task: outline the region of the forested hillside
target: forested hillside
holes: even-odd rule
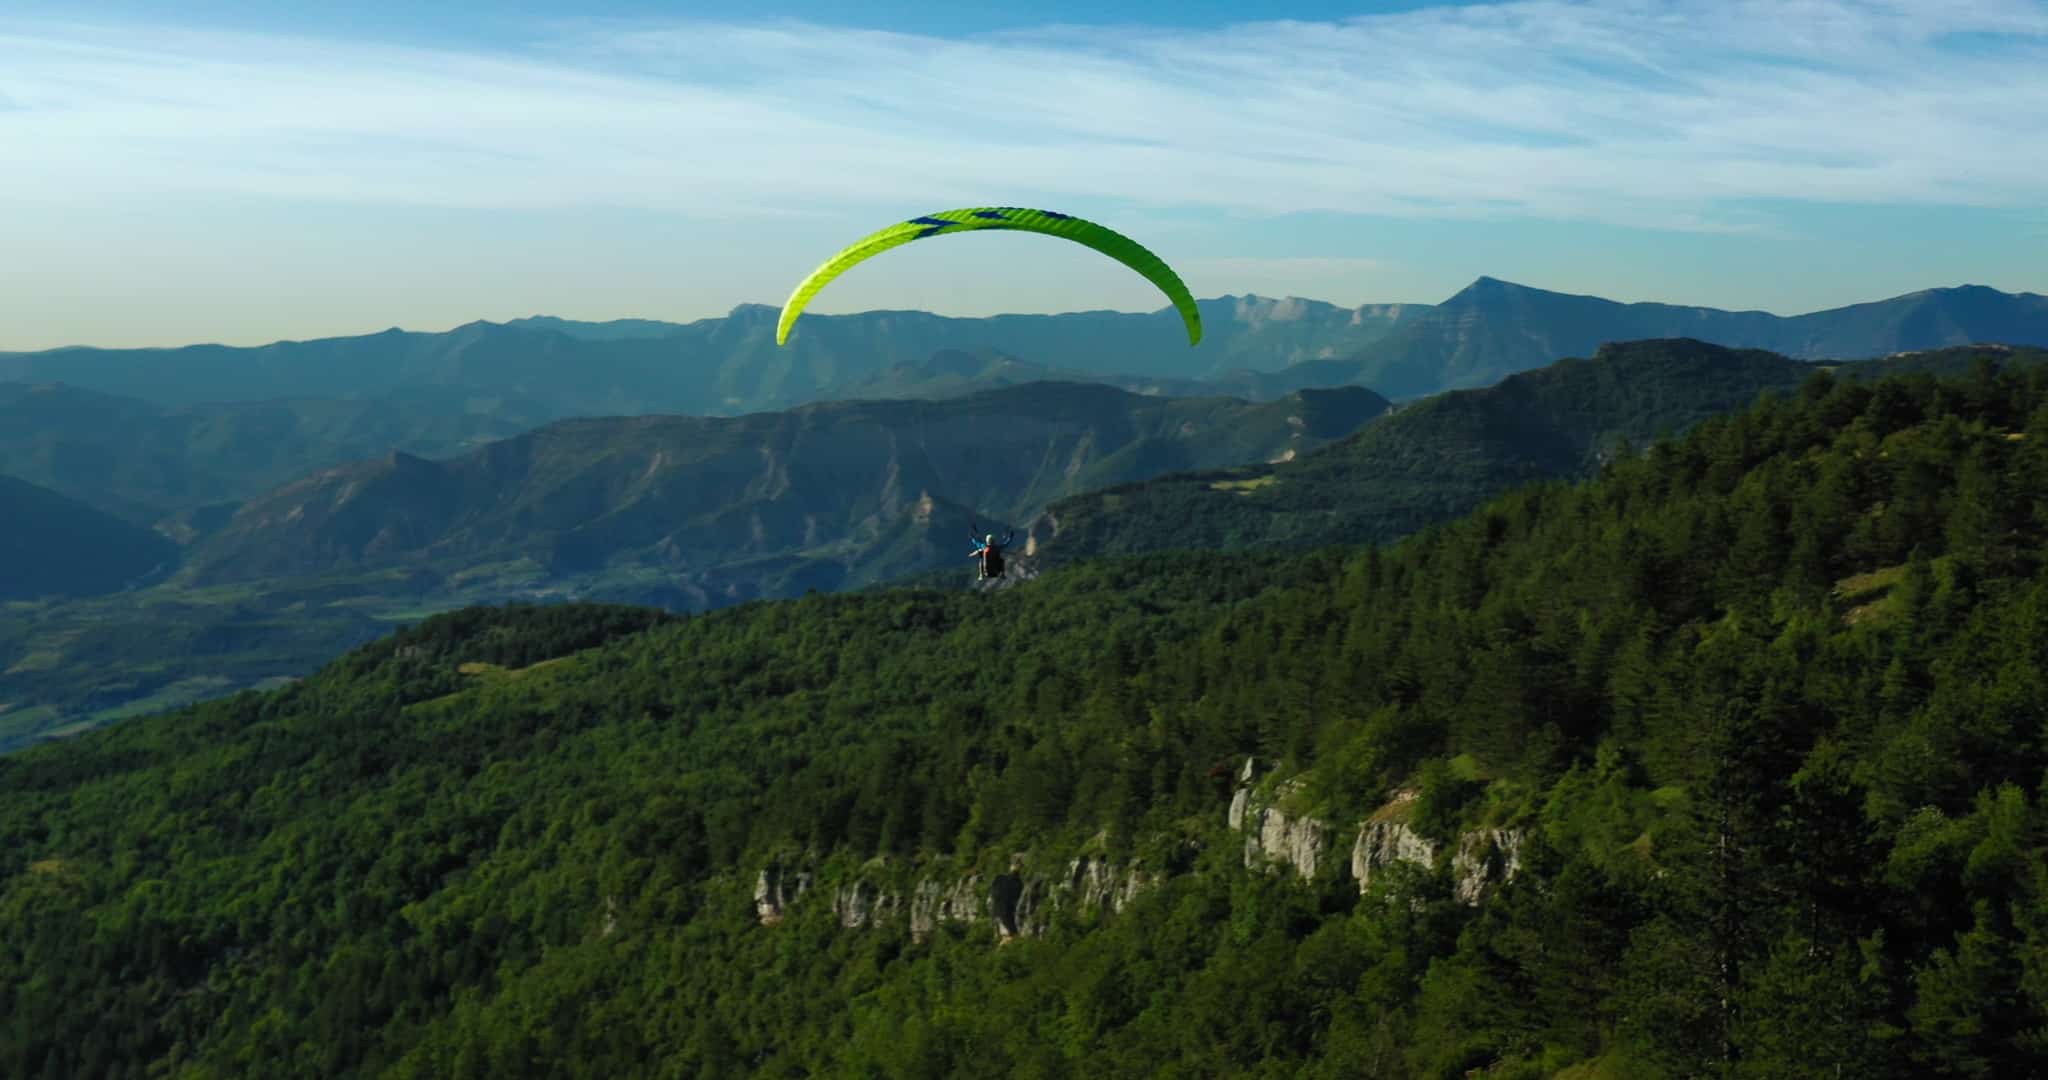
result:
[[[754,604],[684,619],[591,606],[466,611],[354,651],[295,688],[215,702],[0,759],[0,1074],[13,1076],[1001,1075],[2019,1077],[2048,1071],[2048,729],[2048,373],[1985,362],[1959,378],[1806,379],[1794,392],[1607,464],[1595,481],[1529,487],[1389,548],[1253,555],[1179,554],[1079,563],[993,596],[894,591]]]
[[[1685,338],[1607,344],[1590,359],[1567,359],[1487,388],[1446,393],[1407,406],[1336,442],[1288,461],[1166,476],[1055,500],[1031,530],[1040,550],[1054,560],[1175,548],[1218,549],[1389,541],[1466,512],[1519,484],[1589,477],[1612,457],[1751,402],[1766,391],[1788,392],[1821,366],[1758,350],[1736,350]],[[1836,367],[1843,377],[1863,379],[1903,373],[1958,374],[1983,357],[2017,368],[2048,361],[2048,350],[1989,345],[1909,354]]]

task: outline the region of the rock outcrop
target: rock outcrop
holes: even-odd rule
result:
[[[1258,805],[1252,785],[1256,774],[1256,759],[1248,757],[1238,776],[1239,787],[1233,796],[1227,819],[1230,828],[1244,833],[1243,865],[1248,869],[1270,864],[1289,866],[1303,879],[1314,878],[1325,848],[1329,828],[1326,823],[1312,817],[1291,815],[1273,805]],[[1278,803],[1299,790],[1298,782],[1291,781],[1281,787],[1273,801]]]
[[[986,880],[976,873],[951,879],[941,874],[922,877],[903,892],[877,878],[887,878],[887,863],[876,859],[832,891],[832,911],[841,928],[862,928],[907,913],[913,940],[922,941],[942,924],[991,923],[998,941],[1043,933],[1055,912],[1068,909],[1085,918],[1122,912],[1136,897],[1159,880],[1159,875],[1096,854],[1069,859],[1062,874],[1028,873],[1022,856],[1013,859],[1010,871]],[[812,885],[814,873],[771,866],[760,873],[753,893],[758,920],[768,927],[782,922],[787,910]]]
[[[1458,899],[1468,904],[1477,904],[1489,887],[1512,878],[1520,868],[1520,848],[1523,836],[1520,830],[1483,828],[1462,834],[1452,861],[1454,892]]]
[[[1435,845],[1412,830],[1407,824],[1396,821],[1381,820],[1368,822],[1361,826],[1351,854],[1351,872],[1362,894],[1367,890],[1376,871],[1397,863],[1409,863],[1428,869],[1435,865],[1437,850]]]
[[[834,892],[833,909],[842,927],[850,929],[858,928],[893,916],[901,906],[901,896],[869,881],[861,880],[842,886]]]
[[[1251,789],[1256,776],[1255,768],[1256,758],[1247,757],[1243,766],[1238,773],[1237,781],[1238,787],[1234,794],[1227,816],[1228,827],[1234,831],[1241,830],[1250,805]]]
[[[781,921],[786,906],[802,895],[810,886],[812,876],[807,870],[788,874],[779,865],[771,865],[760,872],[754,892],[754,905],[760,922],[764,925],[775,925]]]
[[[1258,865],[1262,858],[1289,866],[1303,879],[1314,878],[1323,852],[1327,827],[1319,820],[1307,817],[1292,818],[1277,808],[1267,807],[1260,812],[1257,833],[1247,833],[1243,863],[1248,868]]]
[[[1063,896],[1074,898],[1076,910],[1085,911],[1119,913],[1144,889],[1155,881],[1134,866],[1122,870],[1105,858],[1085,855],[1070,862],[1064,892],[1054,896],[1054,907],[1058,907]]]
[[[1244,833],[1244,864],[1248,869],[1263,866],[1288,866],[1302,879],[1312,879],[1318,870],[1331,829],[1328,824],[1312,817],[1291,815],[1273,805],[1261,805],[1253,784],[1256,773],[1256,759],[1246,758],[1225,820],[1232,830]],[[1363,895],[1378,871],[1397,863],[1413,864],[1429,871],[1439,865],[1442,849],[1406,824],[1404,810],[1417,796],[1413,790],[1402,790],[1359,827],[1350,855],[1350,872]],[[1480,828],[1461,835],[1451,854],[1450,870],[1457,899],[1476,905],[1490,887],[1512,878],[1521,865],[1519,856],[1523,835],[1519,829]],[[1295,781],[1280,786],[1272,801],[1280,803],[1299,791]]]
[[[910,907],[910,929],[914,941],[923,941],[940,922],[980,922],[985,916],[985,898],[978,875],[970,875],[949,888],[933,878],[920,881],[913,892]]]
[[[841,927],[854,930],[907,914],[912,940],[923,941],[944,924],[989,924],[998,943],[1044,933],[1057,912],[1088,919],[1121,914],[1142,892],[1159,884],[1167,872],[1092,854],[1071,858],[1059,869],[1032,871],[1027,854],[1013,855],[1007,871],[985,879],[980,873],[948,875],[937,868],[909,883],[883,859],[872,860],[844,877],[831,891],[831,911]],[[1416,793],[1402,790],[1358,828],[1349,856],[1349,872],[1363,894],[1382,871],[1400,862],[1435,871],[1448,850],[1454,895],[1465,904],[1478,904],[1491,887],[1511,879],[1521,868],[1522,830],[1490,826],[1466,832],[1451,846],[1435,844],[1406,824],[1404,810]],[[1299,793],[1298,780],[1280,785],[1268,801],[1255,791],[1256,760],[1246,759],[1226,816],[1230,829],[1243,834],[1243,865],[1249,869],[1290,869],[1304,881],[1316,878],[1336,830],[1313,816],[1289,813],[1280,806]],[[813,886],[816,872],[776,864],[760,871],[753,892],[754,907],[762,926],[776,926]]]

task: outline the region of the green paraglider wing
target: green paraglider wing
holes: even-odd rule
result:
[[[777,329],[777,345],[784,344],[795,322],[812,298],[832,280],[862,260],[914,240],[975,230],[1002,229],[1028,231],[1064,238],[1087,246],[1126,265],[1148,279],[1168,297],[1185,322],[1191,346],[1199,342],[1201,333],[1200,317],[1191,294],[1174,271],[1144,246],[1102,225],[1053,211],[1011,207],[982,207],[945,211],[920,217],[875,232],[834,255],[799,283],[783,307]]]

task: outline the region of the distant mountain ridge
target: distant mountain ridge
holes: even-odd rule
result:
[[[477,321],[439,334],[402,331],[242,348],[206,344],[168,349],[67,348],[31,353],[0,353],[0,381],[55,382],[172,405],[287,397],[364,398],[415,385],[514,395],[548,403],[554,417],[657,414],[722,415],[787,408],[834,396],[832,391],[901,364],[920,364],[939,351],[991,348],[1077,374],[1193,379],[1240,370],[1275,371],[1300,361],[1349,355],[1424,309],[1419,305],[1368,305],[1348,309],[1313,301],[1245,296],[1203,301],[1205,344],[1190,350],[1175,315],[1105,312],[954,318],[910,310],[807,316],[786,347],[773,341],[778,308],[743,303],[726,316],[677,325],[642,319],[592,323],[538,316],[502,324]]]
[[[1206,339],[1190,350],[1170,309],[1141,314],[1103,311],[956,319],[913,310],[806,316],[785,348],[773,343],[777,307],[744,303],[725,316],[677,324],[639,318],[598,323],[536,315],[502,324],[476,322],[438,334],[401,331],[245,348],[204,345],[173,349],[117,350],[83,348],[0,354],[0,380],[52,381],[174,405],[257,398],[377,396],[399,387],[430,386],[543,401],[555,417],[648,414],[734,415],[862,394],[857,388],[939,354],[997,352],[1069,377],[1117,384],[1203,382],[1206,391],[1264,400],[1307,387],[1363,385],[1396,399],[1479,386],[1617,341],[1687,337],[1729,347],[1766,349],[1799,359],[1858,358],[1974,343],[2048,344],[2048,296],[1964,285],[1794,316],[1573,296],[1483,277],[1441,304],[1340,306],[1307,299],[1228,295],[1200,302]],[[1000,384],[959,380],[961,393]]]
[[[442,386],[404,387],[379,396],[351,399],[293,399],[171,406],[59,384],[0,382],[0,470],[55,490],[140,525],[246,498],[321,468],[398,449],[435,457],[519,433],[555,417],[540,403],[513,397],[489,397]]]
[[[1974,344],[2048,345],[2048,296],[2030,293],[2009,294],[1977,285],[1924,290],[1880,301],[1786,317],[1759,311],[1734,311],[1654,303],[1625,304],[1596,297],[1557,293],[1485,277],[1346,360],[1317,363],[1320,383],[1356,382],[1398,399],[1454,389],[1484,386],[1565,357],[1590,355],[1610,342],[1686,337],[1731,348],[1761,348],[1797,359],[1863,359],[1905,352]]]

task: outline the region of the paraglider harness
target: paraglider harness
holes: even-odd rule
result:
[[[976,545],[969,557],[980,558],[980,580],[988,580],[1002,577],[1005,569],[1002,551],[1014,538],[1014,530],[1010,530],[1000,543],[996,543],[992,533],[982,537],[975,537],[976,526],[970,524],[970,540]]]

